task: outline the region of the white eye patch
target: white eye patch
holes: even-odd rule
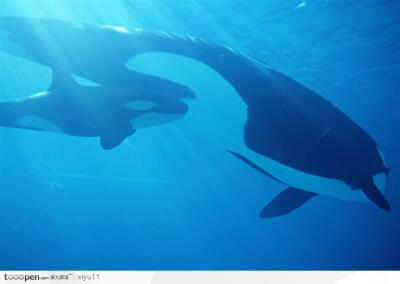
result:
[[[130,103],[125,104],[126,107],[130,109],[135,110],[142,111],[149,110],[155,107],[157,104],[151,101],[141,101],[137,100],[139,101],[128,102]]]

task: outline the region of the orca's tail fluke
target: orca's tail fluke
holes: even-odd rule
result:
[[[366,196],[376,205],[384,210],[389,211],[391,210],[389,203],[385,197],[382,193],[375,185],[371,177],[362,187],[361,189]]]

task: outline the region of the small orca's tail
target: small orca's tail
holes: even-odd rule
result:
[[[372,179],[373,178],[369,178],[367,182],[363,185],[361,189],[366,196],[374,203],[379,207],[387,211],[391,210],[389,203],[385,197],[382,193],[375,185]]]

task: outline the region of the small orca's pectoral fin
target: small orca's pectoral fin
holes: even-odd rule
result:
[[[312,198],[317,195],[316,193],[304,191],[300,189],[290,187],[285,190],[279,194],[267,205],[263,209],[260,213],[260,218],[268,218],[280,216],[287,214],[296,209]]]
[[[100,136],[100,143],[103,149],[108,150],[112,149],[120,145],[125,139],[127,137],[135,133],[137,131],[135,130],[129,130],[131,131],[127,134],[128,133],[119,133],[111,132],[104,134]]]
[[[387,211],[388,211],[392,210],[387,200],[380,190],[377,188],[371,179],[368,183],[361,188],[361,189],[366,196],[374,203],[379,207]]]

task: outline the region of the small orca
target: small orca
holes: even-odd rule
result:
[[[317,195],[322,194],[345,200],[360,201],[370,200],[384,210],[391,210],[383,192],[389,170],[375,141],[359,126],[335,106],[316,93],[267,65],[261,61],[224,46],[187,36],[140,30],[128,30],[124,28],[71,23],[54,20],[19,18],[1,18],[0,24],[8,40],[0,48],[9,53],[60,69],[68,73],[75,74],[105,86],[126,86],[132,83],[147,87],[152,85],[160,89],[173,89],[177,86],[185,86],[194,91],[198,100],[187,101],[190,110],[177,123],[182,129],[193,132],[220,145],[235,157],[264,174],[289,186],[262,210],[260,216],[264,218],[287,214]],[[191,96],[179,96],[184,100]],[[48,46],[50,38],[53,45]]]
[[[105,149],[111,149],[121,144],[125,138],[135,133],[137,129],[158,125],[176,120],[185,114],[188,108],[185,103],[158,90],[135,88],[125,88],[81,86],[76,83],[70,74],[65,74],[55,71],[53,75],[53,82],[49,90],[15,101],[0,103],[0,126],[52,132],[58,132],[76,136],[100,137],[101,146]]]

